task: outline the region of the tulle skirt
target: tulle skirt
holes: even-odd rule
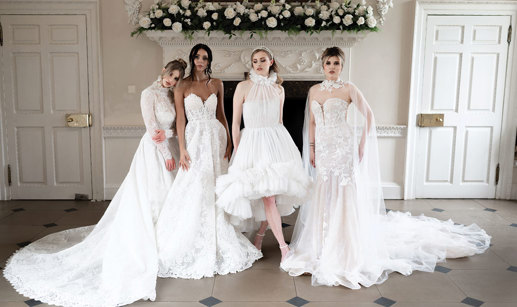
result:
[[[174,173],[167,171],[163,157],[154,144],[147,132],[139,144],[128,173],[105,213],[97,225],[67,230],[52,234],[32,243],[14,254],[9,260],[3,274],[20,294],[52,305],[73,306],[89,306],[93,307],[125,305],[140,299],[156,299],[155,287],[158,269],[155,233],[155,223],[161,210],[165,196],[174,179]]]
[[[251,128],[243,129],[239,146],[234,155],[227,175],[220,176],[217,180],[217,186],[216,191],[218,196],[217,205],[230,214],[232,223],[242,231],[249,231],[254,223],[266,220],[262,198],[268,196],[276,196],[276,203],[281,217],[293,213],[295,208],[304,202],[311,182],[310,177],[305,173],[299,152],[290,135],[283,125],[279,124],[271,127]]]
[[[437,262],[441,262],[448,258],[464,257],[482,253],[490,246],[490,236],[475,224],[467,226],[454,224],[452,220],[444,221],[422,215],[412,217],[410,213],[390,211],[387,215],[383,212],[372,212],[357,202],[357,190],[355,183],[340,185],[339,178],[332,176],[326,180],[317,178],[312,202],[303,208],[297,220],[291,246],[291,252],[280,266],[292,276],[297,276],[307,272],[312,274],[312,285],[336,286],[341,285],[353,289],[358,289],[362,286],[368,287],[386,281],[389,273],[395,271],[408,276],[415,270],[432,272]]]

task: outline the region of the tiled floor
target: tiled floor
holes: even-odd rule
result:
[[[310,283],[310,277],[305,276],[293,278],[278,268],[280,254],[272,234],[268,232],[263,245],[264,258],[255,263],[251,269],[240,273],[199,280],[158,279],[156,302],[138,302],[130,306],[185,307],[198,306],[237,307],[318,306],[323,307],[344,306],[373,307],[377,306],[430,307],[440,306],[447,307],[475,306],[498,307],[517,307],[517,202],[488,200],[417,200],[413,201],[386,201],[387,208],[394,210],[410,211],[414,214],[423,214],[441,219],[451,218],[458,223],[477,223],[493,237],[491,247],[485,254],[463,259],[449,260],[439,265],[434,273],[417,272],[408,277],[393,272],[384,284],[358,290],[352,290],[342,287],[313,287]],[[6,259],[18,248],[55,231],[97,223],[108,203],[99,203],[64,201],[9,201],[0,203],[0,267],[4,267]],[[0,280],[0,307],[47,306],[16,293],[3,276]],[[284,231],[289,239],[292,233],[295,216],[284,219]]]

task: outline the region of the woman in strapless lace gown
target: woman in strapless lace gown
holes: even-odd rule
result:
[[[161,77],[141,93],[141,108],[146,130],[136,151],[128,173],[103,216],[97,225],[71,229],[49,235],[32,243],[12,256],[5,267],[4,274],[18,292],[26,296],[51,305],[100,307],[125,305],[140,299],[154,300],[156,296],[155,286],[158,270],[155,225],[167,192],[174,179],[175,159],[178,159],[178,150],[172,127],[176,115],[173,103],[170,88],[183,78],[186,63],[182,60],[176,60],[166,64]],[[158,135],[166,138],[157,144],[151,139]]]
[[[382,193],[378,160],[378,151],[374,116],[363,95],[353,83],[340,81],[339,76],[345,59],[342,49],[334,47],[326,49],[322,56],[323,68],[326,80],[310,89],[306,110],[304,145],[304,160],[308,169],[316,167],[316,181],[312,201],[301,208],[291,242],[291,252],[281,266],[293,276],[310,273],[313,285],[342,286],[354,289],[382,283],[387,279],[390,272],[396,271],[405,275],[411,274],[413,270],[432,272],[437,262],[450,258],[469,256],[482,253],[490,246],[490,236],[475,224],[467,226],[454,224],[451,220],[443,221],[421,215],[412,217],[410,213],[391,211],[386,214]]]
[[[191,51],[189,57],[191,68],[190,74],[175,91],[177,118],[177,129],[180,148],[180,169],[167,197],[157,225],[157,236],[159,260],[159,276],[196,279],[238,272],[249,268],[255,260],[259,259],[262,255],[248,240],[230,224],[223,210],[216,206],[215,183],[218,176],[227,172],[228,162],[231,152],[231,145],[223,105],[223,89],[222,80],[210,78],[212,57],[210,47],[199,43]]]

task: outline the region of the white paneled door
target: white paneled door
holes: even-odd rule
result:
[[[11,171],[11,180],[10,193],[12,199],[73,199],[76,193],[92,197],[90,146],[89,128],[71,128],[66,126],[66,113],[89,113],[87,47],[85,15],[1,15],[0,20],[3,29],[4,43],[2,49],[2,78],[4,93],[2,98],[7,139],[8,161]]]
[[[418,114],[444,114],[443,127],[418,127],[416,170],[416,198],[495,198],[496,170],[498,161],[502,114],[505,85],[508,45],[507,39],[511,16],[428,16],[425,41],[424,75]]]

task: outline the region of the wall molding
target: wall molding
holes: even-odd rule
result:
[[[131,126],[107,126],[103,127],[103,138],[139,138],[143,136],[145,132],[145,126]],[[377,136],[384,138],[402,138],[406,136],[407,126],[403,125],[377,125]]]

